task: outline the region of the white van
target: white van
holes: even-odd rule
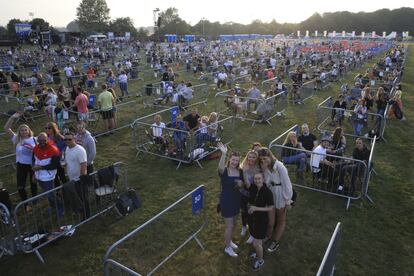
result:
[[[94,42],[98,41],[105,40],[107,39],[107,36],[102,34],[98,34],[96,35],[90,35],[88,38],[89,41],[96,41]]]

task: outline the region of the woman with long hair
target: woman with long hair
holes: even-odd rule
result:
[[[218,166],[218,172],[220,177],[221,187],[220,200],[219,204],[221,214],[225,222],[225,231],[224,235],[225,243],[225,253],[232,257],[237,257],[238,255],[234,250],[239,247],[232,241],[233,232],[237,216],[240,211],[240,190],[243,186],[243,174],[240,169],[240,154],[236,152],[232,152],[229,157],[226,164],[227,147],[222,142],[218,143],[218,147],[222,154]]]
[[[297,137],[296,132],[292,131],[288,133],[283,144],[284,148],[282,148],[281,156],[283,163],[288,164],[297,164],[297,178],[298,182],[303,181],[303,174],[306,168],[307,161],[307,157],[305,152],[300,151],[301,147],[298,141]]]
[[[18,128],[16,134],[11,128],[13,121],[22,115],[19,113],[14,113],[7,121],[4,127],[5,132],[10,135],[12,141],[16,148],[16,168],[17,186],[18,192],[22,201],[26,200],[28,197],[25,189],[27,177],[29,176],[32,197],[37,195],[37,185],[33,177],[32,163],[33,149],[36,145],[36,141],[32,131],[29,126],[25,124],[21,124]]]
[[[243,172],[243,179],[246,186],[254,184],[254,175],[261,170],[258,163],[258,155],[257,151],[249,150],[241,163],[241,168]],[[248,193],[242,193],[241,198],[241,211],[242,225],[241,236],[245,236],[247,231],[248,219],[248,212],[247,205],[249,197]],[[249,235],[249,239],[245,243],[253,243],[253,237]]]
[[[48,122],[45,126],[45,132],[48,136],[48,140],[54,144],[59,150],[61,154],[62,156],[62,154],[66,148],[66,144],[64,140],[64,136],[61,134],[59,129],[56,123],[52,122]],[[67,180],[65,174],[64,168],[59,164],[57,168],[57,173],[55,179],[55,186],[59,186],[59,184],[64,184]],[[60,183],[59,182],[60,179]]]
[[[331,149],[327,150],[327,153],[330,154],[334,155],[341,156],[345,153],[346,147],[346,138],[344,135],[343,129],[341,127],[337,127],[333,133],[332,136],[332,145]]]
[[[271,241],[271,242],[267,249],[268,252],[275,252],[279,247],[280,240],[284,232],[286,224],[286,211],[290,206],[292,202],[293,188],[286,168],[273,154],[268,148],[263,148],[258,151],[259,159],[259,164],[264,175],[264,181],[267,187],[271,190],[273,195],[274,209],[268,213],[269,215],[269,222],[267,232],[267,236]]]

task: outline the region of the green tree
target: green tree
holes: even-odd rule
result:
[[[101,32],[106,30],[108,26],[109,20],[110,19],[109,12],[110,11],[107,5],[105,0],[82,0],[77,9],[77,21],[79,22],[81,30],[90,32],[92,31]]]
[[[137,31],[135,27],[134,28],[133,20],[129,17],[124,17],[120,18],[117,18],[109,23],[109,30],[115,33],[119,33],[130,32],[132,36],[136,37],[135,36],[137,35]]]
[[[34,18],[33,20],[28,23],[32,24],[32,30],[37,30],[38,27],[40,31],[46,31],[50,29],[50,24],[48,22],[41,18]]]
[[[8,35],[15,37],[16,37],[15,24],[23,23],[27,23],[28,22],[24,22],[19,19],[11,19],[8,23],[6,27]]]
[[[138,40],[146,40],[148,39],[149,31],[141,27],[138,31],[136,36]]]

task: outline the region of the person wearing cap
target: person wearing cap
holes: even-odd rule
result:
[[[310,164],[311,164],[312,173],[317,174],[318,174],[318,178],[325,179],[327,178],[330,169],[332,169],[335,167],[333,163],[326,159],[327,150],[330,146],[331,142],[331,137],[329,134],[325,133],[322,137],[321,139],[321,143],[312,151]]]

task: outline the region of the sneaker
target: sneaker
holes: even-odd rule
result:
[[[241,233],[240,234],[241,236],[245,236],[247,231],[247,227],[246,226],[242,226]]]
[[[224,251],[225,253],[232,257],[238,257],[238,254],[234,251],[232,247],[226,247]]]
[[[342,194],[344,190],[344,187],[341,185],[339,185],[337,189],[337,193]]]
[[[263,259],[261,260],[257,260],[255,261],[253,266],[253,270],[256,271],[260,270],[264,264],[264,260]]]
[[[231,241],[230,245],[233,250],[234,248],[234,250],[238,249],[238,245],[236,244],[232,241]]]
[[[276,251],[279,247],[279,243],[275,241],[272,241],[268,248],[267,249],[268,252],[272,252]]]
[[[257,256],[256,252],[253,252],[249,254],[249,258],[254,259],[258,258],[257,257]]]
[[[254,239],[254,238],[250,235],[248,239],[245,243],[248,244],[252,244]]]

